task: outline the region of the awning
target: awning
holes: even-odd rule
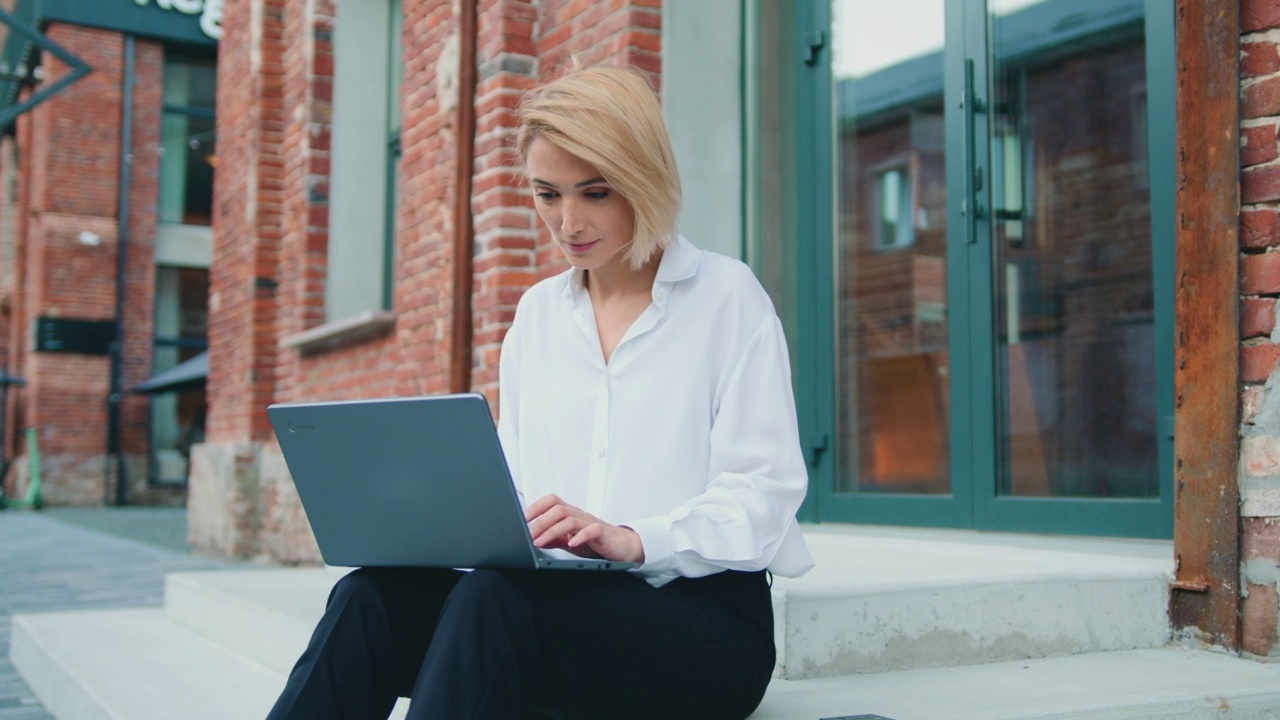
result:
[[[199,389],[204,388],[208,372],[208,356],[207,351],[159,374],[132,388],[129,392],[153,394]]]

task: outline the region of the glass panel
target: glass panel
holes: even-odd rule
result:
[[[160,176],[159,222],[206,226],[211,225],[213,175],[216,153],[215,118],[196,117],[174,112],[165,112],[162,122],[162,154]]]
[[[166,106],[207,110],[214,110],[216,102],[216,59],[209,57],[192,57],[180,55],[171,55],[166,58],[164,74],[164,102]]]
[[[991,0],[989,4],[992,54],[992,190],[997,318],[998,402],[1001,448],[998,494],[1039,497],[1146,498],[1158,496],[1154,315],[1146,127],[1146,76],[1142,1],[1125,0]]]
[[[157,267],[155,294],[155,344],[153,352],[153,376],[205,352],[207,333],[208,270],[202,269],[165,267]],[[186,482],[191,444],[203,441],[206,406],[206,394],[204,389],[155,394],[151,399],[151,433],[150,442],[152,477],[159,482]]]
[[[385,196],[386,200],[383,256],[382,307],[389,310],[393,308],[394,267],[396,254],[396,213],[402,156],[401,135],[402,120],[401,97],[403,78],[403,10],[401,0],[390,0],[389,8],[388,63],[387,71],[388,123],[387,168]]]
[[[404,74],[403,59],[403,12],[401,0],[391,0],[389,8],[388,65],[388,129],[390,135],[398,137],[401,129],[401,89]]]
[[[213,172],[216,161],[216,133],[213,113],[216,90],[215,60],[208,58],[192,58],[178,55],[166,58],[164,73],[164,109],[162,124],[159,211],[159,222],[207,226],[211,224]]]
[[[946,318],[946,202],[943,103],[944,0],[915,0],[886,3],[837,0],[832,4],[832,55],[838,156],[836,173],[837,211],[836,239],[839,459],[838,492],[942,494],[950,492],[949,449],[948,325]]]

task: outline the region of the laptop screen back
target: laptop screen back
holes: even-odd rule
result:
[[[477,394],[409,398],[273,405],[267,410],[325,562],[336,566],[402,566],[532,568],[537,562],[486,400]]]

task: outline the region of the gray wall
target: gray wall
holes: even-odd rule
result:
[[[335,26],[334,47],[335,52],[330,223],[325,307],[327,321],[338,321],[366,311],[382,309],[382,300],[387,144],[387,124],[388,3],[384,0],[339,0],[337,10],[341,20]]]
[[[743,0],[674,0],[663,3],[663,103],[683,184],[684,202],[679,224],[681,233],[697,246],[734,257],[743,258],[743,223],[742,200],[743,165],[742,90],[743,65],[741,43]]]

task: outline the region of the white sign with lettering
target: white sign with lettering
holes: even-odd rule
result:
[[[200,15],[200,27],[203,33],[214,40],[220,40],[222,32],[221,28],[223,0],[154,0],[157,7],[164,10],[174,11],[189,15]],[[142,6],[149,5],[153,0],[134,0],[137,5]]]

